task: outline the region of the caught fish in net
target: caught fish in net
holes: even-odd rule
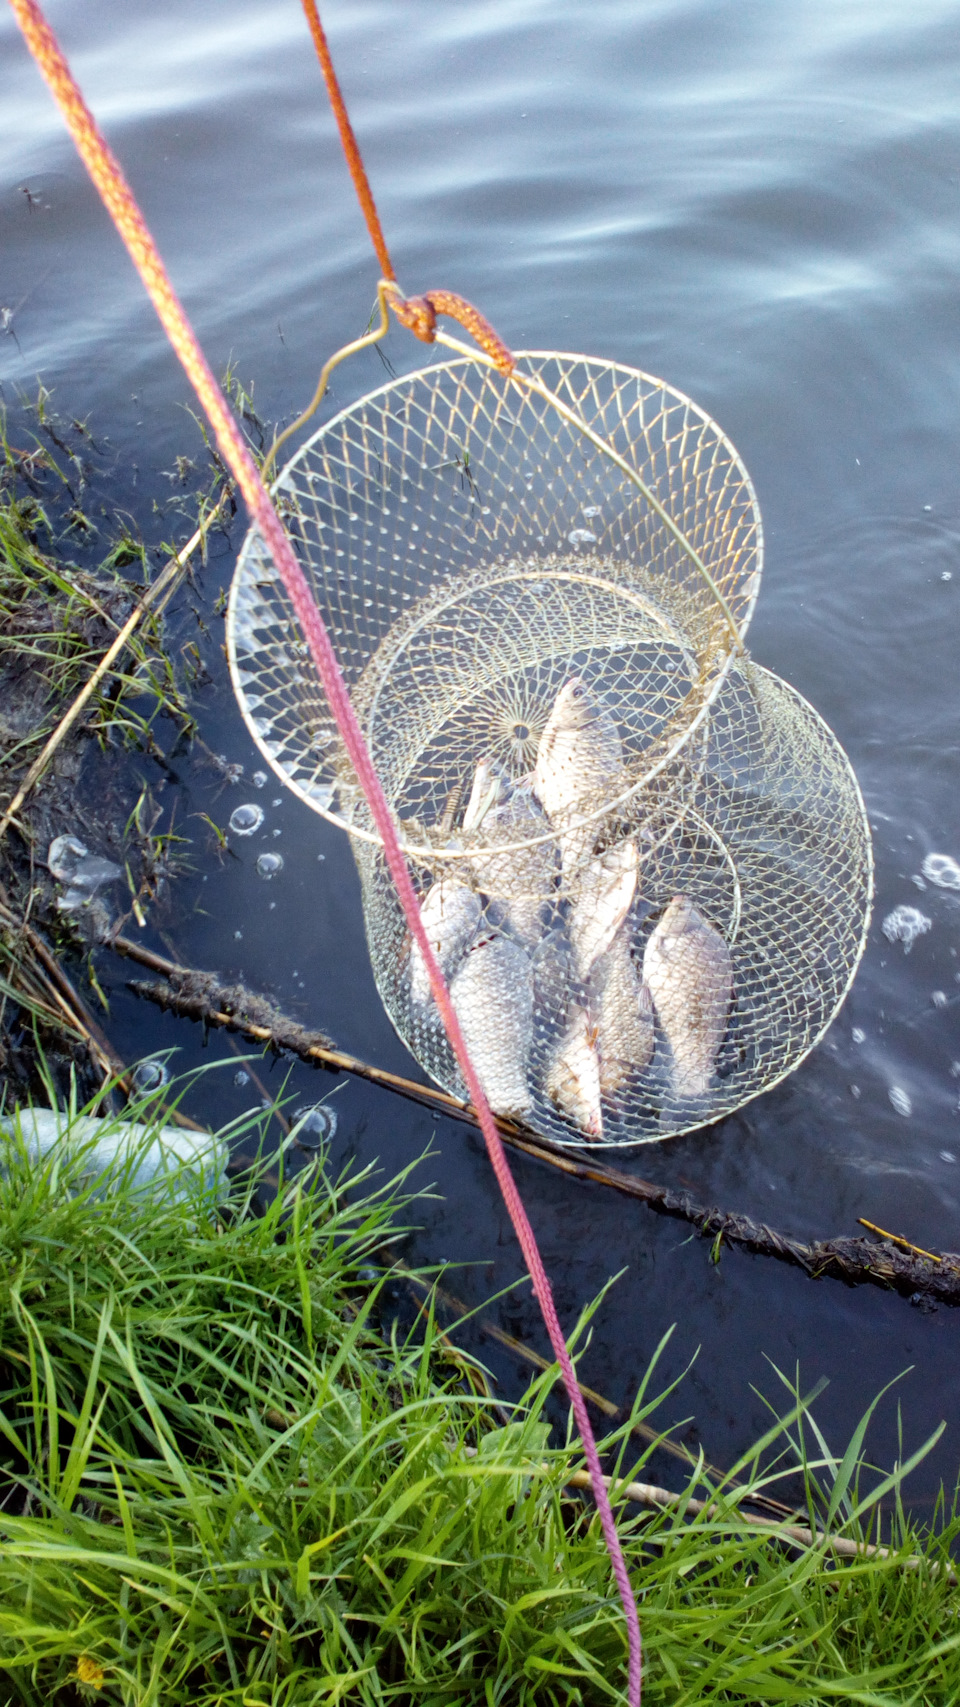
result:
[[[631,1145],[662,1139],[717,1119],[779,1081],[808,1054],[837,1012],[863,950],[871,881],[870,841],[859,791],[844,752],[816,713],[789,686],[747,661],[741,642],[758,593],[763,535],[750,480],[727,438],[693,403],[647,375],[581,356],[518,357],[547,395],[474,360],[443,362],[392,384],[337,416],[298,452],[276,483],[285,521],[324,617],[418,885],[424,920],[490,1105],[567,1144]],[[228,655],[241,707],[261,751],[290,787],[352,835],[375,979],[394,1026],[430,1076],[457,1095],[465,1091],[388,872],[368,808],[342,752],[285,592],[254,528],[239,558],[228,609]]]

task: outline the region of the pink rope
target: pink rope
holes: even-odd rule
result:
[[[578,1386],[533,1230],[512,1176],[494,1118],[470,1058],[450,996],[421,919],[418,901],[394,826],[392,816],[341,675],[333,646],[300,566],[237,425],[229,411],[174,290],[127,181],[87,107],[56,40],[36,0],[10,0],[23,33],[152,300],[162,324],[210,421],[220,450],[273,557],[304,634],[342,738],[369,805],[409,927],[427,968],[432,992],[476,1110],[493,1169],[520,1245],[581,1436],[595,1499],[627,1623],[629,1642],[628,1699],[631,1707],[639,1707],[641,1688],[641,1639],[636,1606],[585,1404]]]

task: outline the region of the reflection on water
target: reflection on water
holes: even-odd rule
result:
[[[579,349],[657,372],[708,410],[733,437],[757,485],[767,536],[767,566],[750,640],[755,655],[811,699],[850,750],[876,835],[877,903],[867,955],[850,998],[823,1045],[786,1084],[717,1127],[643,1156],[641,1170],[803,1234],[854,1233],[861,1215],[933,1248],[957,1246],[960,1145],[960,741],[958,737],[960,337],[959,3],[801,0],[786,9],[733,0],[601,0],[590,8],[541,0],[484,0],[466,9],[434,0],[345,0],[324,7],[331,40],[404,286],[462,290],[516,347]],[[215,368],[232,361],[265,418],[289,418],[303,405],[324,355],[365,327],[377,279],[295,0],[240,0],[227,11],[204,0],[109,0],[79,11],[58,0],[50,10],[98,114],[122,157]],[[666,1363],[676,1370],[703,1346],[677,1413],[693,1412],[712,1459],[730,1457],[764,1418],[750,1385],[776,1391],[765,1358],[838,1377],[822,1403],[836,1440],[884,1379],[914,1364],[901,1392],[910,1442],[954,1406],[960,1383],[956,1320],[872,1291],[852,1292],[728,1251],[716,1268],[687,1230],[522,1162],[517,1169],[567,1321],[614,1270],[626,1270],[598,1320],[584,1376],[623,1401],[666,1324],[679,1323]],[[8,401],[41,378],[65,413],[91,416],[132,476],[124,504],[137,517],[171,497],[162,471],[197,447],[183,380],[6,14],[0,17],[0,309],[0,374]],[[403,1073],[412,1069],[372,989],[352,860],[344,838],[292,798],[269,798],[262,772],[232,701],[215,630],[197,706],[205,740],[240,780],[189,761],[150,776],[158,798],[194,838],[194,869],[181,878],[162,928],[180,960],[241,976],[346,1048]],[[396,1166],[432,1146],[418,1177],[440,1193],[421,1206],[413,1260],[453,1257],[478,1265],[456,1288],[478,1298],[515,1277],[519,1263],[483,1154],[472,1136],[356,1082],[339,1093],[336,1149]],[[111,964],[113,1038],[129,1058],[179,1049],[181,1062],[199,1059],[200,1034],[134,1002]],[[219,1121],[251,1100],[243,1069],[231,1068],[190,1112]],[[331,412],[383,379],[381,360],[370,352],[336,374]],[[209,613],[233,561],[215,547],[201,584]],[[535,1307],[523,1291],[509,1304],[512,1326],[540,1342]],[[395,332],[387,354],[399,371],[422,364],[423,349]],[[918,1498],[957,1462],[950,1440],[917,1481]],[[908,908],[931,922],[909,942],[882,926]],[[300,1068],[291,1077],[299,1108],[316,1101],[316,1083]],[[201,811],[230,833],[228,852],[204,838]],[[896,1450],[892,1416],[879,1426],[875,1452]],[[517,1372],[483,1346],[509,1391]]]

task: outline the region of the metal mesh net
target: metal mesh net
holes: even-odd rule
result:
[[[277,482],[285,521],[310,580],[420,887],[425,922],[448,981],[468,1046],[492,1105],[567,1143],[639,1144],[705,1124],[777,1082],[815,1045],[842,1000],[862,951],[870,889],[870,842],[856,781],[837,742],[813,710],[781,681],[745,662],[734,641],[751,617],[760,574],[760,521],[749,480],[727,439],[692,403],[648,376],[578,356],[526,356],[525,367],[559,396],[559,405],[470,360],[441,364],[386,387],[336,418],[302,449]],[[298,793],[353,834],[374,974],[393,1025],[432,1077],[459,1095],[464,1090],[373,830],[281,584],[253,529],[240,556],[228,611],[228,652],[241,707],[266,758]],[[564,414],[568,405],[607,443],[605,450]]]
[[[733,448],[714,423],[682,395],[636,371],[577,356],[535,354],[517,358],[637,473],[702,561],[716,592],[628,474],[548,400],[472,360],[437,364],[366,397],[322,429],[294,458],[276,483],[279,506],[329,630],[388,797],[396,800],[401,820],[433,816],[437,792],[486,739],[532,759],[539,731],[523,713],[542,704],[541,682],[569,674],[571,658],[605,655],[613,688],[618,669],[632,684],[648,683],[632,734],[625,786],[635,785],[682,744],[718,689],[736,646],[719,594],[742,635],[753,611],[761,567],[761,527],[753,489]],[[341,762],[335,724],[310,664],[281,582],[253,530],[238,562],[228,617],[228,647],[240,703],[267,758],[314,807],[355,830],[359,793]],[[490,687],[489,637],[514,649],[510,685]],[[483,726],[456,731],[450,721],[468,700]],[[443,751],[429,751],[434,729]]]

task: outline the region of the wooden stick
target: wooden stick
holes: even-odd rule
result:
[[[189,541],[170,561],[158,577],[146,590],[141,599],[48,739],[0,820],[0,842],[4,837],[11,823],[101,682],[127,644],[144,616],[176,579],[220,512],[226,497],[224,493],[208,517],[204,519]]]
[[[895,1243],[878,1244],[865,1238],[837,1237],[808,1243],[743,1214],[697,1202],[688,1192],[653,1182],[608,1164],[595,1155],[574,1152],[499,1116],[495,1124],[508,1145],[578,1180],[595,1183],[645,1203],[656,1212],[692,1223],[703,1236],[716,1240],[718,1236],[748,1252],[770,1256],[799,1267],[811,1278],[829,1277],[850,1284],[869,1283],[953,1305],[960,1305],[960,1256],[944,1252],[938,1260],[901,1251]],[[476,1127],[479,1122],[471,1106],[443,1091],[390,1073],[336,1050],[329,1038],[307,1031],[264,999],[240,986],[223,985],[212,975],[178,965],[119,936],[105,945],[163,975],[166,984],[131,983],[130,989],[168,1011],[244,1035],[329,1070],[346,1072]]]
[[[901,1559],[894,1550],[880,1545],[855,1541],[845,1537],[833,1536],[806,1526],[785,1524],[782,1520],[743,1514],[736,1510],[721,1510],[715,1502],[701,1501],[685,1495],[678,1495],[655,1485],[604,1478],[612,1496],[657,1509],[673,1509],[733,1522],[747,1530],[759,1529],[775,1538],[786,1540],[808,1548],[823,1547],[844,1558],[874,1557],[892,1560],[907,1570],[918,1570],[927,1562],[921,1556],[911,1555]],[[566,1478],[569,1485],[590,1489],[590,1479],[586,1472],[576,1471]],[[946,1581],[955,1586],[958,1577],[949,1568]],[[941,1568],[937,1562],[930,1562],[930,1569],[937,1573]],[[549,1466],[544,1465],[543,1471],[549,1473]]]
[[[925,1258],[933,1262],[939,1263],[943,1261],[942,1256],[929,1252],[900,1236],[885,1230],[863,1217],[857,1217],[858,1223],[888,1241],[910,1252]]]
[[[532,1348],[513,1337],[487,1316],[474,1315],[475,1324],[483,1333],[535,1368],[545,1372],[552,1364]],[[392,1269],[402,1275],[410,1289],[415,1288],[426,1296],[433,1295],[447,1308],[461,1316],[469,1314],[468,1308],[459,1298],[412,1270],[398,1257],[392,1260]],[[631,1432],[681,1461],[687,1468],[696,1467],[700,1461],[693,1452],[641,1421],[635,1420],[631,1425]],[[594,1389],[578,1382],[581,1394],[606,1416],[615,1421],[623,1416],[621,1409]],[[766,1495],[757,1495],[755,1501],[788,1518],[794,1514],[792,1508]],[[725,1480],[725,1473],[706,1460],[700,1465],[703,1475],[715,1481]]]

